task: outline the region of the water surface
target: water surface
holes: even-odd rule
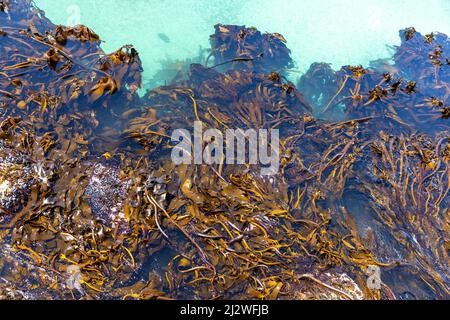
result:
[[[424,33],[435,31],[450,34],[450,0],[431,0],[427,1],[415,0],[290,0],[231,0],[227,1],[195,0],[172,1],[164,0],[114,0],[102,1],[80,0],[35,0],[36,4],[45,11],[48,17],[55,23],[70,25],[81,23],[87,25],[98,33],[105,42],[103,47],[107,51],[112,51],[125,44],[132,44],[136,46],[143,60],[146,77],[152,77],[161,66],[161,61],[167,59],[185,59],[197,56],[200,48],[209,48],[208,37],[214,31],[213,26],[218,23],[254,26],[262,31],[282,33],[287,40],[299,72],[305,71],[312,62],[331,62],[336,70],[343,65],[356,64],[368,65],[371,60],[390,57],[391,53],[387,45],[399,44],[398,30],[411,26]]]

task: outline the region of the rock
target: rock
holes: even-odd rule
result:
[[[25,205],[30,193],[30,189],[34,181],[34,170],[31,161],[23,154],[0,142],[0,221],[5,220],[5,216],[10,216],[17,212]]]

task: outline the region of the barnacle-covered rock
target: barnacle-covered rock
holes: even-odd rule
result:
[[[0,216],[0,220],[7,219],[16,213],[26,204],[34,178],[35,172],[33,164],[27,156],[7,145],[2,141],[0,141]]]
[[[279,72],[285,69],[293,67],[293,61],[290,56],[290,51],[286,45],[286,41],[283,36],[277,33],[267,33],[263,34],[255,28],[248,28],[244,26],[228,25],[219,24],[215,26],[215,34],[211,35],[210,39],[213,56],[216,64],[230,63],[232,65],[226,65],[222,68],[226,70],[231,69],[241,70],[244,69],[253,70],[257,72],[268,73],[275,71]]]
[[[40,31],[44,32],[55,27],[55,25],[46,17],[44,12],[35,6],[33,0],[9,0],[5,1],[0,1],[0,26],[10,26],[27,28],[30,26],[26,23],[31,23],[36,28]]]

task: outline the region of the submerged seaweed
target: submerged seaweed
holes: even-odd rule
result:
[[[356,299],[449,298],[450,141],[448,100],[450,92],[449,39],[441,34],[423,36],[411,28],[401,32],[402,45],[396,49],[393,64],[370,67],[346,66],[336,72],[326,64],[313,64],[296,86],[283,76],[293,65],[285,40],[281,34],[267,34],[242,26],[217,25],[211,39],[211,56],[202,64],[180,65],[173,80],[140,96],[142,66],[137,51],[128,44],[109,55],[101,50],[99,36],[83,25],[72,28],[54,25],[28,0],[0,2],[0,113],[0,298],[5,299],[181,299]],[[281,129],[281,170],[271,178],[260,176],[258,165],[174,165],[170,158],[172,130],[192,127],[196,119],[221,132],[228,128]],[[368,287],[369,274],[375,265],[383,270],[379,289]]]

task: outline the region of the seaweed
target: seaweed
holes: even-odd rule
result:
[[[395,50],[394,65],[346,66],[335,72],[327,63],[314,63],[296,86],[283,75],[294,65],[282,34],[263,34],[253,27],[217,25],[211,39],[211,58],[182,62],[181,75],[139,97],[143,70],[138,52],[129,44],[108,55],[101,49],[99,36],[85,26],[67,27],[54,25],[29,1],[0,2],[1,42],[0,77],[0,299],[401,299],[407,290],[416,298],[448,299],[450,282],[448,275],[450,176],[450,142],[448,116],[448,38],[439,33],[422,37],[414,28],[401,31],[402,45]],[[227,128],[280,129],[280,170],[272,177],[260,176],[260,165],[195,164],[175,165],[170,158],[172,132],[181,128],[191,130],[196,120],[223,133]],[[401,275],[408,280],[400,284],[392,277],[383,277],[376,289],[367,281],[376,266],[386,274]]]

